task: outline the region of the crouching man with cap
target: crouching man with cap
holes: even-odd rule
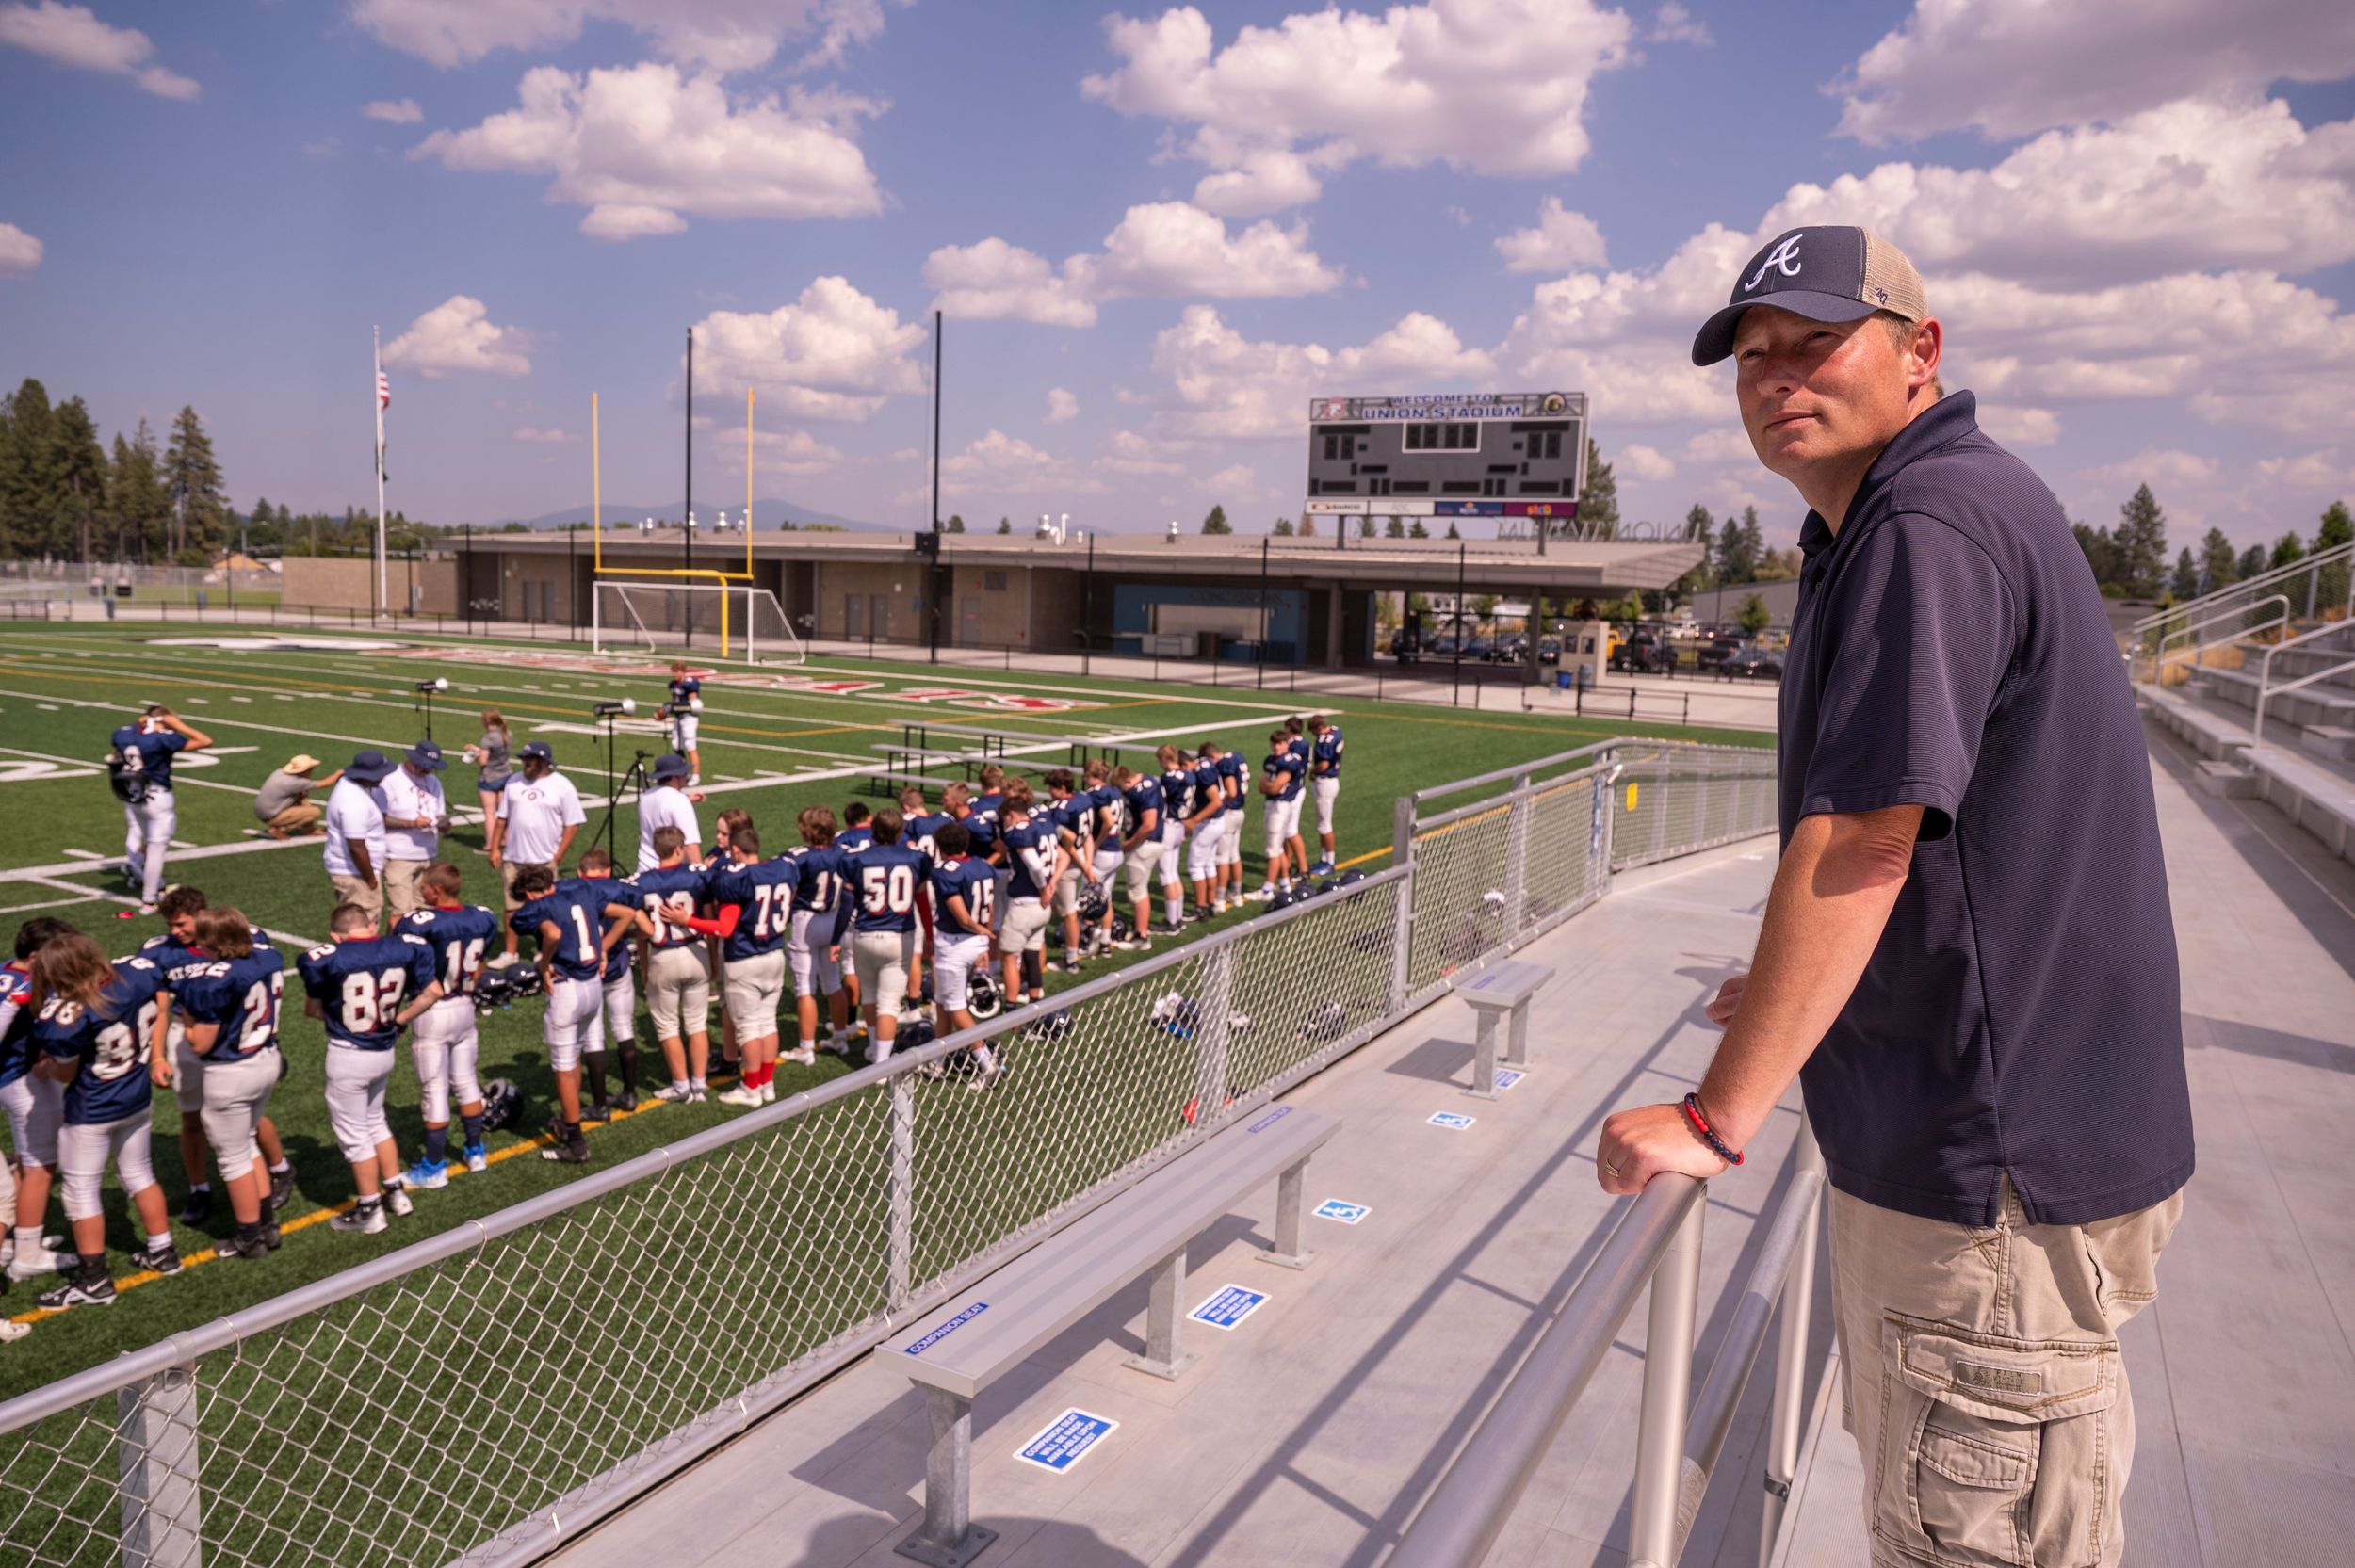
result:
[[[1832,1286],[1846,1424],[1860,1443],[1869,1552],[1876,1565],[2116,1565],[2136,1428],[2118,1330],[2157,1295],[2156,1261],[2178,1219],[2194,1159],[2173,930],[2145,742],[2098,591],[2059,504],[2030,469],[1978,429],[1971,393],[1941,394],[1942,332],[1905,256],[1863,229],[1792,229],[1749,259],[1692,349],[1697,364],[1734,359],[1736,406],[1758,458],[1809,504],[1798,544],[1805,558],[1778,708],[1780,860],[1750,972],[1726,980],[1707,1010],[1726,1036],[1696,1093],[1610,1117],[1598,1151],[1604,1188],[1632,1194],[1661,1171],[1716,1177],[1765,1126],[1795,1074],[1827,1169]]]
[[[307,799],[314,792],[332,788],[344,777],[341,768],[322,779],[314,777],[319,760],[305,753],[299,753],[267,778],[257,791],[253,806],[254,815],[269,837],[281,840],[312,833],[323,816],[323,809]]]

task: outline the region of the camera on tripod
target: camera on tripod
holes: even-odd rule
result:
[[[606,719],[635,714],[637,705],[634,699],[625,699],[615,701],[601,701],[593,703],[593,713],[597,718]]]
[[[416,682],[414,687],[414,690],[421,694],[433,694],[446,693],[449,688],[449,681],[444,677],[436,678]]]

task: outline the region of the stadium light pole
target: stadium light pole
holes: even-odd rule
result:
[[[682,520],[685,567],[691,572],[693,540],[692,475],[693,339],[693,330],[691,326],[686,331],[685,509]],[[694,616],[691,607],[685,617],[685,644],[691,648]]]

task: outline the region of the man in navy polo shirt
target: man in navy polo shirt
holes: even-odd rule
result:
[[[2194,1160],[2174,941],[2146,747],[2099,595],[2060,506],[2030,470],[1979,430],[1971,394],[1941,395],[1941,331],[1904,255],[1860,228],[1788,230],[1750,259],[1693,346],[1697,364],[1735,359],[1738,409],[1760,459],[1810,504],[1778,722],[1782,856],[1750,974],[1727,980],[1708,1010],[1727,1035],[1698,1090],[1682,1103],[1619,1111],[1605,1125],[1598,1158],[1606,1189],[1630,1193],[1664,1169],[1712,1177],[1761,1129],[1795,1073],[1827,1166],[1834,1302],[1848,1421],[1865,1463],[1864,1512],[1875,1564],[2117,1564],[2135,1424],[2116,1334],[2156,1292],[2155,1262],[2177,1220]]]

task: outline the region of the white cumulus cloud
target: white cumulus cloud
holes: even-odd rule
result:
[[[942,246],[927,259],[924,281],[941,292],[935,307],[966,318],[1019,319],[1049,325],[1082,327],[1094,325],[1098,302],[1123,297],[1268,298],[1312,294],[1337,287],[1344,279],[1340,268],[1326,266],[1308,247],[1305,224],[1285,228],[1266,219],[1234,234],[1217,216],[1184,202],[1159,202],[1131,206],[1105,239],[1103,251],[1072,255],[1057,268],[1044,257],[995,236],[971,246]]]
[[[942,494],[986,498],[992,506],[1005,505],[1004,497],[1051,497],[1107,493],[1110,486],[1082,465],[993,428],[960,451],[951,454],[941,462]]]
[[[1299,439],[1306,430],[1308,400],[1313,396],[1485,389],[1497,371],[1488,353],[1465,348],[1453,329],[1426,313],[1412,313],[1364,345],[1331,349],[1320,345],[1249,340],[1222,319],[1213,307],[1196,303],[1154,339],[1153,365],[1168,383],[1169,424],[1180,435],[1217,439]]]
[[[105,24],[88,7],[40,0],[35,4],[0,5],[0,45],[21,48],[63,66],[106,73],[133,76],[143,90],[169,99],[190,102],[201,95],[199,82],[152,62],[154,44],[142,31]]]
[[[0,277],[25,277],[37,269],[45,251],[41,240],[12,223],[0,222]]]
[[[1222,48],[1207,17],[1190,5],[1145,20],[1114,15],[1104,24],[1116,68],[1083,79],[1083,92],[1127,115],[1158,118],[1194,128],[1184,151],[1213,171],[1195,193],[1204,207],[1239,215],[1262,214],[1318,194],[1316,174],[1364,157],[1396,169],[1441,164],[1488,175],[1557,175],[1575,170],[1591,147],[1584,118],[1591,78],[1628,62],[1633,28],[1626,14],[1583,0],[1427,0],[1392,6],[1379,14],[1334,8],[1289,15],[1274,26],[1244,26]]]
[[[1652,446],[1640,444],[1631,444],[1619,448],[1611,459],[1615,474],[1648,481],[1660,481],[1673,477],[1676,472],[1674,461]]]
[[[1548,196],[1542,203],[1537,225],[1498,238],[1494,244],[1504,259],[1508,272],[1562,271],[1576,267],[1600,267],[1606,264],[1606,246],[1598,225],[1585,215],[1565,208],[1558,198]]]
[[[2113,119],[2188,95],[2247,96],[2276,80],[2335,81],[2355,73],[2355,8],[2315,0],[2246,0],[2224,6],[2210,0],[2139,0],[2128,8],[2108,0],[1918,0],[1908,19],[1868,49],[1831,87],[1844,102],[1840,130],[1871,142],[1969,127],[2006,139],[2054,126]]]
[[[1676,0],[1667,0],[1656,13],[1653,24],[1647,37],[1648,41],[1667,43],[1680,42],[1704,46],[1713,44],[1713,38],[1706,24],[1693,17],[1687,8]]]
[[[1076,418],[1079,412],[1079,404],[1076,396],[1064,388],[1058,386],[1049,389],[1047,396],[1047,411],[1044,421],[1048,424],[1064,423]]]
[[[498,50],[542,50],[573,42],[592,20],[633,29],[668,59],[729,73],[768,65],[788,39],[812,38],[812,48],[800,63],[804,68],[834,63],[853,44],[869,40],[883,31],[885,13],[881,0],[355,0],[350,12],[360,26],[385,44],[444,68],[466,65]]]
[[[577,438],[559,428],[539,428],[528,427],[515,429],[511,438],[521,443],[553,445],[572,444]]]
[[[367,119],[394,124],[419,123],[423,118],[421,106],[412,98],[372,101],[364,105],[362,113]]]
[[[529,373],[530,337],[521,329],[498,327],[490,321],[485,304],[473,297],[455,295],[417,317],[407,330],[383,348],[383,364],[392,367],[412,370],[430,380],[456,374],[485,374],[520,378]]]
[[[929,338],[922,325],[901,322],[896,311],[884,306],[837,275],[815,279],[793,302],[766,313],[713,312],[698,323],[698,381],[736,388],[750,385],[759,391],[763,409],[775,401],[791,416],[860,422],[871,416],[891,396],[922,392],[925,383],[915,353]]]
[[[581,228],[593,237],[617,240],[683,229],[686,217],[791,218],[872,215],[882,209],[882,196],[854,135],[857,121],[883,105],[848,95],[790,89],[784,98],[736,99],[714,78],[687,76],[670,64],[646,63],[577,74],[553,67],[535,68],[522,78],[517,107],[490,117],[470,129],[436,131],[412,151],[412,157],[431,157],[455,170],[552,175],[548,198],[588,207]]]

